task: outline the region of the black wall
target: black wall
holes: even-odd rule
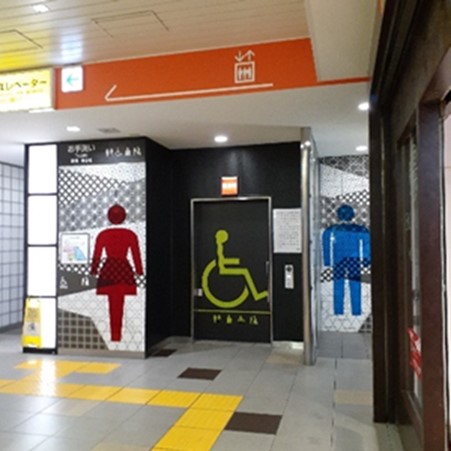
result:
[[[222,176],[239,176],[239,196],[271,196],[273,208],[299,208],[301,204],[301,167],[299,143],[291,143],[238,147],[176,151],[172,152],[172,247],[172,335],[189,336],[191,332],[190,327],[191,284],[190,221],[190,202],[192,198],[220,198],[220,182]],[[275,254],[273,262],[273,319],[275,340],[302,340],[301,255]],[[283,288],[284,277],[283,266],[288,263],[293,264],[295,273],[295,290],[287,290]],[[149,235],[149,243],[153,242],[152,235]],[[169,187],[167,182],[163,186]]]
[[[170,210],[171,186],[171,151],[150,140],[146,140],[147,211],[147,284],[146,333],[146,350],[159,341],[171,335],[171,291],[170,276],[171,256],[170,252],[171,246],[171,214]]]

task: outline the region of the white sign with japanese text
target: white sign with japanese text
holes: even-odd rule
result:
[[[302,239],[301,208],[293,208],[291,209],[273,209],[273,235],[274,253],[301,253],[302,248],[301,237]]]

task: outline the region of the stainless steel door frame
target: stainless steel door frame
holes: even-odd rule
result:
[[[315,210],[313,203],[319,201],[319,199],[314,199],[311,187],[312,183],[319,182],[312,178],[318,175],[312,171],[316,170],[312,162],[315,157],[315,150],[313,137],[310,128],[302,128],[301,133],[301,183],[302,205],[302,282],[303,321],[304,349],[304,365],[313,365],[316,363],[317,351],[318,316],[319,302],[314,295],[317,291],[315,286],[319,269],[315,256],[312,256],[312,233],[316,236],[316,232],[312,226],[312,220]],[[316,244],[313,249],[318,249]]]

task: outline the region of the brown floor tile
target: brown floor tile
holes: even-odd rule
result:
[[[209,380],[213,380],[220,374],[221,370],[208,369],[196,368],[188,368],[177,377],[182,378],[196,379]]]
[[[225,429],[226,430],[243,432],[247,432],[271,434],[276,434],[282,417],[281,415],[275,415],[251,413],[239,412],[235,412],[229,421]]]

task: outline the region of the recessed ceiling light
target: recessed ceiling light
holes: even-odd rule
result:
[[[360,145],[356,147],[356,151],[360,152],[364,152],[368,151],[368,146],[364,145]]]
[[[67,126],[66,129],[68,132],[75,132],[73,133],[79,132],[81,131],[80,127],[76,126]]]
[[[216,143],[224,143],[228,141],[228,137],[224,135],[216,135],[214,139]]]
[[[103,128],[98,128],[97,130],[102,133],[107,134],[116,134],[120,133],[120,130],[114,127],[101,127]]]
[[[34,11],[38,13],[44,13],[49,11],[49,7],[44,4],[40,3],[33,6]]]
[[[370,107],[370,106],[369,102],[363,102],[358,105],[358,109],[361,111],[368,111]]]
[[[42,113],[52,112],[55,111],[54,108],[40,108],[36,109],[30,110],[28,112],[33,114]]]

